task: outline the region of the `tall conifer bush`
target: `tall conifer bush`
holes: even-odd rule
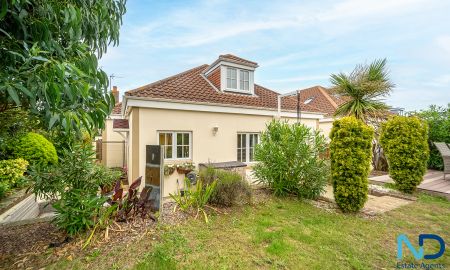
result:
[[[335,200],[339,207],[345,212],[355,212],[360,210],[364,205],[368,197],[368,178],[372,153],[371,149],[373,136],[373,128],[368,126],[361,121],[353,117],[347,117],[334,121],[330,136],[331,140],[330,148],[331,166],[331,173]]]
[[[425,122],[416,117],[395,116],[382,125],[381,142],[387,157],[389,165],[389,173],[395,184],[398,189],[406,193],[412,193],[421,182],[426,171],[429,156],[428,135],[428,126]]]

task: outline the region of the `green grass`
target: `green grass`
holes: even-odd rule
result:
[[[289,198],[284,199],[274,198],[261,205],[238,208],[227,215],[211,216],[210,223],[206,224],[201,220],[190,220],[185,224],[175,227],[162,229],[159,233],[161,239],[152,242],[148,239],[144,239],[127,248],[122,247],[111,254],[90,254],[89,269],[121,269],[130,267],[134,269],[314,269],[393,269],[396,265],[396,237],[402,233],[406,234],[414,246],[418,247],[418,235],[422,233],[432,233],[440,235],[447,244],[447,249],[443,257],[425,263],[443,263],[450,269],[450,203],[444,199],[421,195],[418,201],[372,219],[367,219],[357,215],[347,215],[336,213],[331,213],[313,206],[308,203]],[[59,263],[55,266],[76,269],[85,267],[86,260],[77,259],[72,262]],[[425,253],[433,253],[439,247],[430,241],[425,244]],[[410,252],[405,248],[404,252],[407,256],[402,262],[415,262]]]

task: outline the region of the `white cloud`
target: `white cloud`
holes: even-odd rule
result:
[[[293,32],[300,29],[317,28],[329,33],[336,33],[337,28],[343,31],[359,29],[369,22],[378,22],[386,17],[401,14],[420,7],[424,0],[370,1],[346,0],[325,9],[319,5],[313,6],[302,3],[292,2],[280,5],[274,3],[266,4],[259,10],[252,12],[243,12],[230,15],[230,11],[223,8],[220,1],[218,6],[205,3],[176,10],[157,20],[146,24],[132,27],[126,37],[145,47],[164,48],[193,47],[212,43],[240,35],[263,31],[281,29]]]
[[[314,75],[310,76],[302,76],[286,78],[277,79],[273,79],[265,80],[266,82],[271,83],[284,83],[293,82],[312,81],[323,80],[329,78],[329,75]]]
[[[356,20],[362,19],[363,22],[369,19],[375,19],[380,20],[384,17],[395,14],[404,13],[409,10],[418,8],[423,3],[429,2],[430,1],[418,0],[399,0],[391,1],[393,0],[374,1],[349,0],[338,3],[329,9],[318,15],[317,17],[319,21],[329,21]]]
[[[436,44],[447,53],[449,53],[450,55],[450,35],[443,35],[436,38]]]
[[[445,74],[447,75],[442,75],[435,78],[428,82],[424,83],[424,85],[436,87],[449,87],[450,89],[450,74]]]

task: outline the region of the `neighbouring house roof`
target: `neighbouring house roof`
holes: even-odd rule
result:
[[[329,116],[332,116],[338,107],[342,104],[346,102],[346,97],[343,97],[336,94],[332,89],[328,89],[324,87],[320,86],[315,86],[308,88],[299,90],[300,95],[301,107],[305,106],[305,101],[309,105],[315,108],[320,112],[325,113]]]
[[[112,114],[121,114],[122,106],[122,102],[117,102],[119,103],[116,103],[112,111]]]
[[[129,128],[129,124],[128,119],[113,119],[113,129],[127,129]]]
[[[255,88],[254,95],[226,92],[222,92],[216,89],[211,82],[204,75],[204,71],[210,66],[205,64],[156,82],[125,92],[125,97],[139,97],[144,98],[170,100],[183,102],[193,102],[236,106],[255,107],[255,108],[276,110],[278,107],[278,93],[255,83]],[[297,108],[297,101],[296,97],[283,97],[281,107],[282,111],[295,111]],[[256,63],[231,55],[221,55],[220,57],[235,61],[248,62],[245,64],[252,64],[257,65]],[[301,110],[311,112],[321,112],[316,108],[307,104],[301,104]]]

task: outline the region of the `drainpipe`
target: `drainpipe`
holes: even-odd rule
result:
[[[277,116],[279,120],[281,117],[281,95],[278,95],[277,100],[278,98],[278,103],[277,108],[278,106],[278,111]]]

